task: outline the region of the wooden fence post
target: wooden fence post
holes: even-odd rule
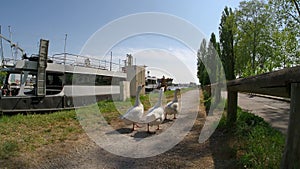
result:
[[[281,163],[281,168],[284,169],[289,169],[300,168],[300,160],[299,162],[300,156],[300,83],[291,83],[291,96],[290,109],[290,113],[288,129],[288,134],[287,136],[285,148],[283,156]]]
[[[236,91],[232,91],[228,90],[227,95],[227,122],[226,122],[228,126],[231,126],[235,124],[236,123],[237,115],[237,104],[238,96],[237,98],[238,94]]]

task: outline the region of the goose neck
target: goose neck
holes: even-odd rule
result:
[[[142,104],[140,98],[141,88],[137,88],[139,89],[136,91],[135,101],[134,105],[137,106]]]
[[[163,92],[164,91],[160,90],[159,97],[158,101],[156,105],[158,107],[162,106],[162,96]]]
[[[138,90],[136,94],[135,105],[136,106],[140,105],[141,104],[140,97],[140,90]]]
[[[176,92],[175,90],[174,95],[173,101],[178,101],[177,90]]]

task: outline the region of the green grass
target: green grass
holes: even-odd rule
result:
[[[64,111],[48,114],[40,114],[24,115],[20,114],[12,116],[4,116],[0,117],[0,159],[6,159],[17,155],[23,152],[29,153],[44,145],[53,144],[53,143],[62,142],[68,139],[76,139],[76,134],[84,132],[79,126],[76,120],[76,115],[74,111]]]
[[[3,141],[3,142],[0,146],[0,156],[2,159],[6,159],[10,157],[11,156],[12,156],[16,155],[19,150],[19,146],[17,142],[14,140],[5,140],[7,141]]]
[[[233,147],[237,153],[237,160],[239,165],[245,168],[253,168],[257,169],[272,168],[280,168],[280,164],[284,148],[285,140],[285,136],[277,130],[273,128],[266,122],[262,118],[250,113],[242,111],[241,109],[238,109],[237,120],[235,130],[229,129],[227,130],[233,131],[232,135],[236,140],[235,147]],[[219,128],[226,128],[226,120],[223,116],[220,122]]]
[[[67,141],[77,140],[80,134],[85,133],[79,122],[85,121],[79,118],[86,118],[97,117],[95,120],[99,117],[99,112],[100,111],[109,125],[111,121],[118,118],[120,114],[125,113],[130,106],[135,102],[135,98],[131,98],[128,102],[101,101],[94,105],[84,108],[84,114],[80,114],[80,110],[63,111],[46,114],[31,114],[27,115],[21,114],[10,116],[0,116],[0,161],[18,156],[22,153],[25,154],[35,153],[36,150],[47,145],[53,145]],[[142,95],[140,98],[144,105],[145,110],[149,109],[152,105],[150,103],[151,97],[148,95]],[[165,101],[172,100],[174,91],[166,91],[165,95],[167,99]],[[98,112],[95,112],[95,107],[98,111]]]

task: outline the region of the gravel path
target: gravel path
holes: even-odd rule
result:
[[[182,112],[178,115],[178,119],[171,119],[167,120],[161,125],[161,129],[152,134],[145,133],[146,129],[145,126],[133,132],[129,132],[131,127],[132,126],[125,126],[121,121],[116,120],[111,123],[112,127],[123,135],[133,139],[137,137],[143,139],[154,137],[162,134],[174,125],[175,121],[181,118],[188,118],[196,114],[196,120],[188,121],[194,123],[192,128],[184,138],[184,139],[172,148],[161,154],[152,157],[140,158],[133,158],[118,156],[111,153],[103,149],[85,135],[81,139],[78,144],[73,146],[71,150],[67,153],[58,157],[46,159],[43,164],[36,165],[36,168],[77,168],[81,169],[94,168],[115,168],[119,169],[128,168],[132,169],[139,168],[196,168],[230,168],[233,164],[231,150],[224,148],[228,143],[223,140],[222,133],[217,133],[204,143],[200,144],[198,141],[199,135],[205,121],[205,114],[203,105],[190,107],[189,105],[195,105],[195,103],[199,105],[199,100],[194,98],[199,96],[199,90],[192,90],[181,95],[182,105]],[[154,131],[156,127],[154,126],[150,129]]]

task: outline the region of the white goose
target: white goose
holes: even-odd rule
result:
[[[149,130],[149,126],[157,125],[158,126],[157,130],[159,130],[159,125],[164,121],[165,117],[164,108],[163,110],[162,102],[163,88],[160,89],[160,90],[158,102],[151,108],[148,111],[144,118],[144,122],[147,123],[147,132],[151,132]]]
[[[144,107],[140,100],[140,93],[144,85],[140,85],[142,86],[138,86],[136,94],[135,104],[129,109],[128,110],[125,114],[120,116],[120,119],[123,120],[126,125],[132,124],[132,131],[134,131],[134,128],[137,123],[139,123],[144,114]]]
[[[174,93],[174,98],[171,102],[167,103],[167,104],[164,109],[166,114],[166,118],[167,120],[167,115],[171,115],[174,114],[174,119],[176,119],[176,114],[178,114],[179,105],[178,101],[178,97],[177,96],[180,91],[180,89],[176,89]]]

